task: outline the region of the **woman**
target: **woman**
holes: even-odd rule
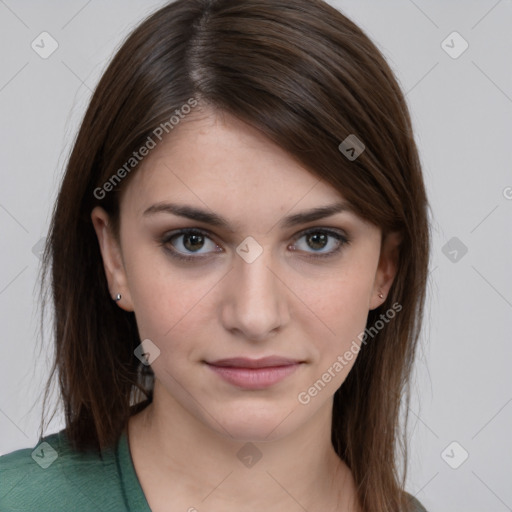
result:
[[[406,462],[405,428],[399,424],[400,402],[408,399],[408,383],[422,320],[429,252],[428,204],[408,110],[394,75],[376,47],[360,29],[334,8],[318,0],[177,0],[154,13],[129,36],[105,72],[93,96],[75,142],[57,200],[44,257],[44,278],[50,273],[55,313],[55,359],[50,381],[57,371],[67,426],[62,432],[43,437],[34,449],[19,450],[0,458],[0,510],[256,510],[419,511],[425,509],[404,490],[405,471],[399,476],[399,463]]]

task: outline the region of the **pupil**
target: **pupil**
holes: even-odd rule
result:
[[[187,249],[188,250],[193,251],[196,249],[200,249],[203,243],[203,236],[195,234],[189,234],[184,236],[184,245]],[[192,243],[190,244],[186,242],[188,241],[192,241]]]
[[[320,249],[324,248],[327,242],[327,235],[325,234],[320,234],[314,233],[316,234],[309,235],[308,239],[313,242],[312,246],[310,243],[310,246],[314,249]],[[320,245],[320,247],[313,247],[318,244]]]

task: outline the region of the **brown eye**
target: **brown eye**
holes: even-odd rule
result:
[[[295,250],[299,250],[308,253],[308,256],[313,257],[329,257],[339,252],[343,246],[349,244],[349,239],[344,235],[336,231],[316,228],[303,233],[297,238],[294,246]],[[302,240],[306,243],[296,243]]]
[[[328,243],[328,236],[324,233],[315,233],[306,235],[306,239],[307,243],[312,249],[316,250],[320,250],[324,248]]]
[[[219,252],[219,247],[205,232],[195,229],[184,229],[177,232],[169,233],[161,240],[161,244],[165,247],[168,253],[173,257],[184,260],[198,260],[203,258],[212,253]]]
[[[182,236],[183,238],[182,245],[189,251],[193,252],[201,249],[204,244],[205,237],[201,235],[195,234],[183,234]]]

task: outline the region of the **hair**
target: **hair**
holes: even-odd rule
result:
[[[102,197],[96,191],[111,179],[155,133],[155,128],[165,125],[170,134],[169,118],[191,100],[235,116],[257,129],[313,173],[339,191],[360,217],[379,227],[384,235],[394,230],[402,233],[397,274],[384,304],[368,313],[367,326],[374,326],[382,313],[398,302],[402,310],[362,346],[354,366],[334,396],[332,427],[332,446],[353,472],[361,505],[365,511],[394,512],[408,508],[405,486],[406,464],[400,479],[400,460],[407,461],[406,423],[401,427],[401,403],[409,404],[411,372],[423,318],[430,244],[427,197],[409,112],[397,80],[382,54],[361,29],[339,11],[320,0],[176,0],[153,13],[130,34],[114,56],[95,89],[72,148],[53,213],[42,263],[41,294],[50,274],[53,305],[54,360],[45,390],[42,421],[50,388],[56,372],[65,416],[67,438],[76,451],[93,447],[100,451],[116,442],[131,416],[152,402],[154,373],[133,355],[140,341],[134,313],[121,310],[110,296],[97,238],[89,214],[99,204],[109,213],[114,235],[119,241],[119,201],[137,166]],[[350,160],[341,153],[338,145],[353,133],[366,147],[356,159]]]

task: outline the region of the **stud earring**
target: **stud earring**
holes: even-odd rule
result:
[[[121,300],[121,294],[118,293],[115,298],[114,300],[117,302],[120,300]]]
[[[379,292],[379,295],[378,295],[380,299],[383,299],[384,298],[384,294],[383,296],[382,292]]]

